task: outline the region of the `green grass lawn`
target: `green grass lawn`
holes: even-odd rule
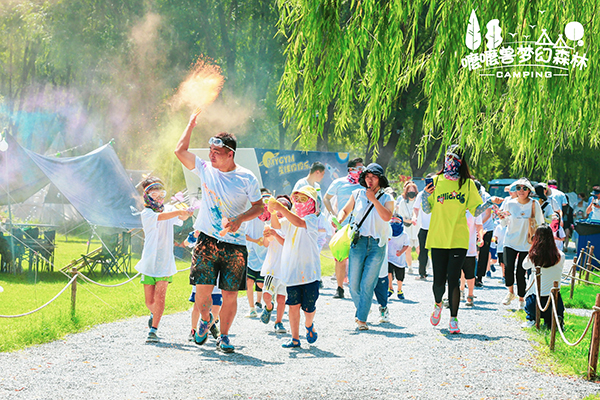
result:
[[[561,295],[565,304],[565,307],[570,308],[577,308],[592,309],[595,303],[596,296],[600,291],[600,286],[599,286],[578,282],[576,280],[573,299],[569,299],[570,293],[570,285],[565,285],[561,286]],[[595,282],[600,284],[600,278],[590,274],[590,281]],[[585,272],[583,278],[585,280]]]
[[[539,352],[540,368],[545,372],[549,372],[567,375],[573,375],[583,377],[587,377],[588,354],[591,338],[591,327],[581,343],[574,347],[566,345],[557,331],[554,353],[549,349],[550,339],[550,330],[543,328],[543,320],[539,332],[535,327],[526,329],[530,334],[530,338],[537,342],[536,348]],[[573,343],[581,336],[587,325],[589,318],[576,316],[569,314],[565,314],[564,327],[565,325],[565,335],[568,341]],[[525,313],[521,311],[517,313],[521,319],[525,322]]]
[[[78,278],[76,309],[74,317],[71,316],[71,289],[69,288],[54,302],[42,310],[28,316],[17,318],[0,318],[0,351],[5,352],[24,348],[31,345],[45,343],[59,339],[70,333],[80,332],[98,324],[111,322],[122,319],[149,314],[144,302],[143,288],[137,278],[131,282],[117,288],[106,288],[84,282]],[[28,312],[42,305],[55,296],[68,282],[68,278],[56,270],[78,258],[87,251],[87,240],[69,238],[69,242],[58,236],[55,260],[55,273],[43,272],[36,275],[26,270],[22,275],[0,274],[0,285],[5,289],[0,295],[0,315],[13,315]],[[189,310],[191,305],[188,301],[191,289],[189,283],[189,273],[185,271],[175,275],[173,284],[169,285],[165,310],[166,314]],[[326,249],[322,256],[322,276],[333,275],[334,263],[330,252]],[[114,277],[91,277],[106,284],[116,284],[128,280],[127,276],[121,275]],[[181,270],[189,267],[189,261],[177,261],[177,268]],[[90,251],[99,246],[99,242],[93,242],[90,247]],[[246,292],[240,292],[239,297],[246,296]],[[132,267],[138,259],[132,258]]]

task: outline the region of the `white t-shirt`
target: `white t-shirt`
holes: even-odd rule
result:
[[[360,236],[370,236],[379,239],[379,246],[383,248],[392,234],[392,229],[390,223],[383,220],[379,215],[375,207],[373,207],[365,219],[360,228]],[[358,224],[362,220],[365,213],[370,207],[372,203],[367,199],[365,187],[361,187],[352,193],[355,203],[353,211],[353,220]],[[384,205],[389,202],[394,202],[394,197],[390,194],[386,192],[379,198],[379,202]],[[375,197],[379,197],[380,191]]]
[[[469,229],[469,247],[467,253],[467,257],[476,257],[478,253],[477,244],[477,233],[475,225],[476,225],[477,219],[473,217],[473,216],[468,209],[466,212],[467,225]]]
[[[402,250],[403,247],[409,245],[409,238],[408,233],[404,232],[396,237],[390,237],[388,244],[387,251],[387,255],[389,262],[398,267],[403,268],[407,267],[406,256],[406,252],[402,253],[403,254],[399,256],[395,255],[398,250]],[[410,252],[410,249],[406,250]]]
[[[510,216],[501,221],[507,227],[504,244],[504,247],[509,247],[517,251],[524,252],[529,251],[530,245],[527,241],[527,235],[532,208],[532,200],[535,210],[535,219],[538,226],[544,223],[544,219],[542,213],[539,203],[530,199],[526,204],[519,203],[517,198],[507,201],[503,206],[503,210],[510,211]]]
[[[260,246],[256,243],[247,240],[246,245],[248,252],[247,267],[254,271],[260,271],[265,260],[267,252],[267,247]],[[255,240],[257,240],[263,236],[265,223],[256,217],[255,219],[248,221],[246,225],[246,235]]]
[[[145,236],[142,254],[140,261],[136,264],[135,269],[142,274],[156,278],[172,276],[177,272],[176,267],[173,250],[174,236],[173,225],[182,226],[184,222],[177,217],[162,221],[158,221],[158,216],[161,214],[145,207],[141,214],[142,224]],[[169,205],[165,205],[165,213],[176,209]]]
[[[281,262],[283,247],[274,237],[269,243],[265,259],[261,269],[261,276],[265,276],[270,275],[279,280],[283,280],[283,273],[284,269]],[[285,239],[284,232],[280,229],[281,230],[276,230],[277,234]],[[284,222],[287,223],[287,219],[283,218],[279,220],[283,227]]]
[[[337,210],[333,209],[338,213],[346,205],[353,191],[361,187],[360,184],[352,184],[348,181],[347,177],[343,177],[335,180],[331,183],[327,190],[326,195],[331,195],[336,197],[337,206]],[[349,218],[346,218],[341,224],[345,226],[349,222]]]
[[[554,282],[557,280],[560,286],[565,258],[564,252],[560,251],[560,261],[554,266],[546,268],[541,268],[541,281],[540,296],[549,296]],[[535,266],[527,256],[523,263],[523,267],[526,271],[533,268],[534,273],[531,274],[529,279],[528,286],[531,286],[526,295],[536,294],[535,282],[532,286],[531,284],[535,279]]]
[[[506,230],[506,226],[502,226],[501,224],[497,224],[495,228],[493,234],[493,236],[497,237],[497,252],[499,253],[503,253],[505,238]]]
[[[320,253],[317,241],[318,235],[318,216],[311,214],[303,218],[306,224],[306,228],[299,228],[292,224],[287,220],[281,220],[281,229],[284,233],[285,239],[282,252],[281,263],[283,270],[283,283],[287,286],[292,286],[312,283],[321,279]]]
[[[211,163],[196,157],[195,168],[192,172],[199,176],[201,180],[202,196],[198,215],[193,228],[221,241],[238,245],[246,245],[244,224],[237,232],[229,232],[222,237],[218,234],[223,230],[223,217],[230,218],[240,215],[247,210],[248,201],[255,202],[261,199],[258,181],[251,171],[238,165],[235,170],[228,172],[223,172],[213,167]]]
[[[388,267],[389,262],[388,255],[388,251],[387,246],[384,253],[384,258],[381,266],[378,278],[382,279],[388,277],[389,265]]]
[[[414,211],[418,210],[417,221],[417,226],[421,229],[425,230],[429,230],[430,221],[431,217],[431,214],[424,213],[422,209],[422,197],[423,191],[420,191],[415,200],[414,207]]]
[[[555,231],[553,234],[555,238],[555,243],[558,249],[558,250],[563,251],[564,245],[564,241],[556,240],[556,238],[565,238],[566,236],[565,232],[562,226],[559,225],[559,228],[556,233]]]
[[[412,220],[415,206],[415,199],[407,201],[403,196],[399,196],[396,203],[395,208],[395,212],[401,216],[405,220],[409,219]],[[404,231],[409,237],[409,239],[414,240],[417,238],[419,227],[413,224],[409,226],[405,226]]]

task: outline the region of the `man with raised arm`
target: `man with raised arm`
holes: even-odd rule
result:
[[[228,334],[237,310],[237,294],[239,289],[244,286],[244,274],[247,262],[247,254],[245,234],[240,227],[242,223],[257,217],[264,211],[258,181],[251,171],[236,164],[234,160],[237,144],[235,136],[222,132],[209,139],[209,161],[203,160],[189,151],[190,137],[200,111],[193,114],[177,145],[175,154],[184,166],[200,177],[202,194],[199,212],[193,228],[201,232],[193,252],[190,274],[190,284],[196,286],[195,307],[201,314],[195,336],[196,343],[201,345],[207,340],[207,336],[214,321],[210,308],[212,304],[211,294],[217,282],[222,292],[223,302],[220,314],[220,327],[221,335],[217,342],[217,349],[227,353],[234,352]],[[251,207],[246,208],[249,200]]]

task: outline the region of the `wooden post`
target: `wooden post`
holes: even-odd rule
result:
[[[590,248],[590,258],[588,263],[586,266],[587,271],[586,272],[586,281],[590,282],[590,272],[593,268],[593,262],[592,258],[594,250],[594,246],[592,245]]]
[[[550,294],[553,297],[554,301],[551,305],[550,309],[551,313],[551,327],[550,346],[550,350],[553,351],[555,350],[556,333],[558,321],[554,317],[554,310],[556,309],[555,305],[556,305],[558,301],[559,289],[559,285],[558,281],[554,281],[554,286]],[[547,301],[551,301],[550,297]]]
[[[572,299],[574,295],[574,289],[576,273],[578,259],[576,257],[572,266],[571,270],[570,295],[570,299]]]
[[[538,305],[538,302],[541,302],[541,298],[540,294],[541,290],[541,268],[538,266],[536,266],[535,271],[535,282],[537,290],[536,293],[536,299],[537,297],[536,306],[536,312],[535,323],[536,329],[540,330],[541,311]]]
[[[592,332],[588,362],[588,379],[594,379],[597,375],[597,370],[598,358],[600,343],[600,312],[596,312],[594,315],[594,320]],[[600,293],[596,295],[595,307],[600,307]]]
[[[76,299],[77,283],[77,279],[75,278],[72,283],[71,288],[71,315],[73,316],[75,315],[76,305]],[[77,273],[77,268],[73,267],[71,271],[71,273],[72,277],[76,277]]]
[[[583,269],[586,268],[587,263],[589,262],[589,257],[590,243],[588,240],[588,243],[585,249],[585,256],[581,263],[580,264],[579,275],[579,279],[582,279],[583,277]]]

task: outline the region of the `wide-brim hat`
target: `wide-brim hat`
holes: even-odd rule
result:
[[[366,173],[370,173],[379,177],[379,185],[381,188],[385,188],[389,187],[389,182],[387,178],[384,174],[384,170],[379,164],[375,163],[370,163],[361,174],[359,178],[359,184],[364,187],[368,187],[365,180]]]
[[[530,192],[531,193],[535,193],[535,190],[530,181],[526,178],[521,178],[519,179],[511,185],[511,186],[515,187],[520,185],[521,186],[525,186],[529,188]]]
[[[318,198],[318,194],[315,188],[309,185],[306,185],[292,192],[292,197],[294,193],[300,193],[305,195],[314,200],[316,209],[316,215],[320,214],[320,203]]]

